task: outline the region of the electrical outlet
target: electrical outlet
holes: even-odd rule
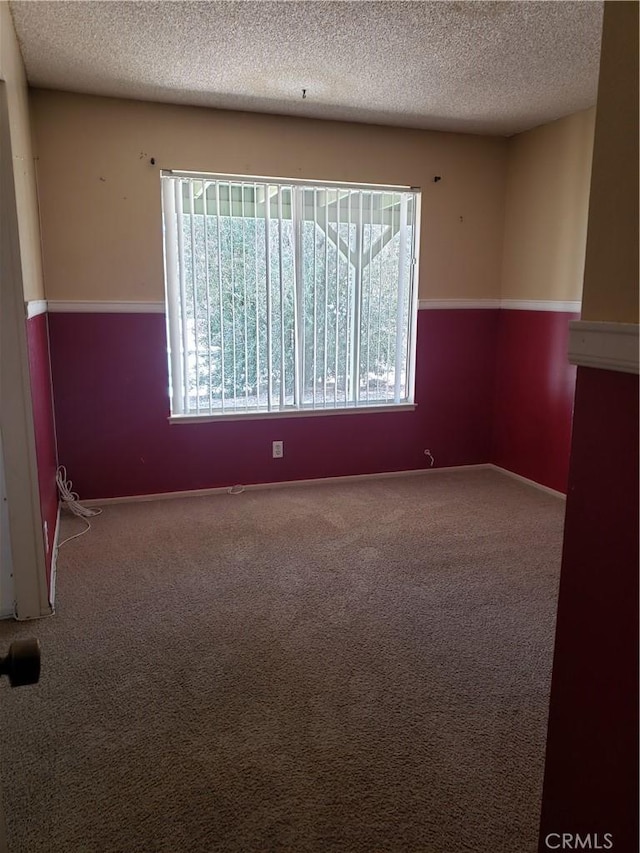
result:
[[[282,458],[284,454],[284,442],[280,440],[281,441],[272,441],[272,458]]]

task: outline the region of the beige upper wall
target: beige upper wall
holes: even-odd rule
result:
[[[162,300],[164,293],[159,170],[165,168],[252,175],[419,186],[423,191],[422,209],[420,297],[424,299],[499,298],[507,141],[503,139],[182,107],[37,90],[32,93],[42,225],[46,296],[53,300]],[[433,176],[442,175],[442,181],[433,184]]]
[[[638,252],[638,184],[639,180],[638,109],[638,4],[634,2],[606,2],[605,6],[598,97],[598,110],[595,135],[582,319],[638,323],[638,289],[639,275]]]
[[[589,109],[518,135],[509,139],[505,210],[504,249],[502,272],[502,297],[506,299],[580,301],[582,297],[595,114],[595,109]]]
[[[25,300],[43,299],[44,293],[35,171],[32,147],[28,92],[24,68],[7,2],[0,1],[0,79],[5,80],[9,118],[9,127],[14,168],[14,178],[18,218],[18,225],[24,294]]]

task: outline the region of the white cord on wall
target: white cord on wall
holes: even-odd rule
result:
[[[73,485],[71,480],[67,480],[67,473],[64,466],[60,466],[57,470],[56,475],[56,481],[58,488],[60,497],[63,507],[68,508],[70,512],[83,520],[86,526],[81,532],[67,538],[58,544],[58,549],[63,545],[68,542],[83,535],[91,529],[91,524],[87,519],[98,515],[102,513],[102,509],[97,508],[93,509],[85,507],[79,502],[79,495],[72,490]]]

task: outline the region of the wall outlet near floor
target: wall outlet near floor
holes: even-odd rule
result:
[[[284,454],[284,442],[280,440],[281,441],[272,441],[272,458],[283,458]]]

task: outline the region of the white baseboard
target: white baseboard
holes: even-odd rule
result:
[[[60,504],[58,503],[55,531],[52,546],[52,552],[49,595],[49,612],[40,614],[39,616],[28,617],[27,619],[18,619],[15,610],[15,604],[11,611],[0,611],[0,620],[11,619],[18,621],[31,621],[42,618],[46,618],[54,615],[55,611],[55,590],[57,571],[57,564],[58,546],[60,530],[60,519],[61,513],[60,508]]]
[[[153,501],[187,497],[201,497],[219,494],[228,493],[232,490],[237,489],[248,491],[297,487],[303,486],[341,483],[409,476],[431,475],[442,473],[458,472],[476,469],[490,469],[496,467],[488,463],[435,468],[416,469],[311,479],[252,484],[194,490],[179,491],[98,499],[81,499],[81,503],[85,506],[103,506],[112,504]]]
[[[49,602],[51,608],[52,614],[55,612],[55,593],[57,574],[57,566],[58,546],[60,530],[61,508],[59,502],[58,504],[55,533],[53,542],[50,579]]]
[[[100,499],[81,499],[83,506],[104,506],[114,504],[146,502],[191,497],[203,497],[234,492],[231,490],[250,491],[267,490],[317,485],[343,483],[410,476],[435,475],[440,473],[463,472],[471,470],[493,470],[500,474],[519,481],[562,500],[566,500],[565,494],[518,474],[491,463],[480,463],[467,465],[394,471],[311,479],[251,484],[203,489],[123,496]],[[52,585],[54,577],[52,567]]]
[[[494,464],[489,464],[487,467],[511,478],[519,481],[546,493],[552,495],[566,501],[566,495],[561,492],[540,484],[535,481],[501,467]]]

